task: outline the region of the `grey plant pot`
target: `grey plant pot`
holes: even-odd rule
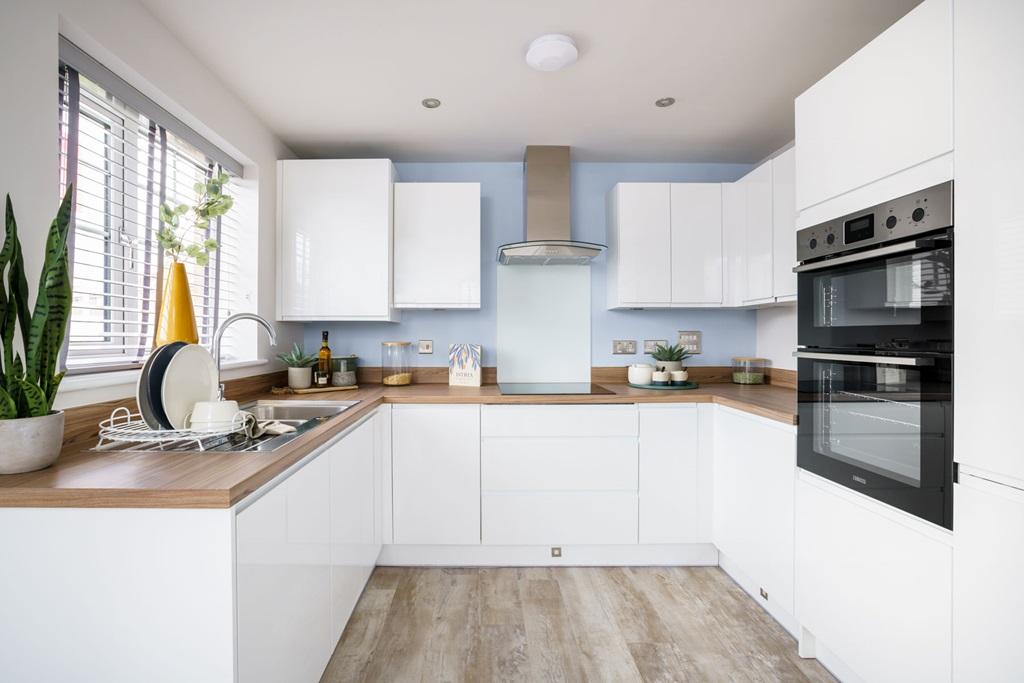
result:
[[[287,369],[288,379],[288,384],[291,389],[303,389],[310,388],[312,383],[312,367],[290,367]]]
[[[63,411],[54,411],[46,416],[0,420],[0,461],[0,474],[13,474],[29,472],[45,468],[53,464],[59,457],[63,441],[65,415]]]

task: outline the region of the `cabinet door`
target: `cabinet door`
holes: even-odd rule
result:
[[[396,183],[394,192],[395,216],[395,245],[394,250],[395,306],[399,308],[479,308],[481,256],[480,243],[480,183]]]
[[[332,643],[337,641],[375,565],[381,546],[376,537],[376,518],[377,490],[375,486],[376,450],[376,417],[362,423],[328,450],[330,477],[331,600],[332,628]]]
[[[615,283],[617,304],[638,306],[647,305],[668,305],[671,301],[671,250],[670,183],[621,183],[615,187],[613,205],[614,221],[611,228],[615,233],[610,245],[615,251],[616,270]]]
[[[671,202],[671,302],[678,305],[699,304],[721,304],[723,287],[722,270],[722,196],[721,183],[673,183],[670,190]]]
[[[926,0],[796,99],[795,116],[797,167],[796,196],[798,210],[802,210],[953,150],[952,84],[953,42],[950,0]],[[1014,88],[987,89],[978,107],[997,109],[990,97]],[[993,65],[999,72],[1012,61]],[[1013,82],[1007,74],[1000,84]]]
[[[794,560],[793,523],[794,482],[796,470],[796,439],[795,428],[718,406],[715,423],[713,538],[720,551],[789,615],[793,613],[793,564]]]
[[[746,267],[745,263],[746,241],[746,185],[741,181],[722,184],[722,213],[724,260],[724,305],[731,307],[742,306],[746,296]]]
[[[1019,37],[1024,21],[1024,3],[995,0],[974,0],[955,4],[956,133],[954,222],[956,226],[954,328],[957,348],[954,376],[957,402],[954,417],[954,449],[958,463],[1024,481],[1024,457],[1021,453],[1020,416],[1024,407],[1024,397],[1015,382],[992,381],[985,376],[999,341],[1024,339],[1024,319],[1020,284],[1024,279],[1024,226],[1020,196],[1024,181],[1024,109],[1024,44]]]
[[[1008,487],[968,475],[961,469],[960,483],[954,486],[955,537],[953,575],[953,661],[954,679],[960,681],[1018,681],[1024,669],[1024,651],[1019,640],[1024,631],[1024,594],[1020,589],[1021,578],[1024,574],[1024,490]]]
[[[332,653],[336,640],[331,638],[330,458],[325,455],[317,457],[239,513],[236,520],[236,568],[238,680],[268,683],[287,680],[318,681]]]
[[[279,318],[285,320],[391,320],[392,206],[393,169],[389,160],[372,160],[289,160],[279,162],[278,250],[279,258],[278,292]]]
[[[395,544],[480,544],[480,407],[476,405],[394,405],[392,411],[393,439],[394,538]]]
[[[772,202],[772,183],[771,162],[766,162],[749,173],[740,181],[744,184],[746,216],[745,223],[745,250],[746,284],[744,298],[744,303],[758,303],[773,299],[773,244],[772,221],[773,217]]]
[[[772,225],[773,237],[773,293],[776,299],[796,298],[797,289],[797,276],[792,270],[796,262],[795,148],[792,148],[771,160],[772,175],[773,213]]]
[[[699,453],[697,404],[669,405],[641,404],[639,408],[640,429],[639,472],[639,543],[693,543],[698,541],[698,461]]]
[[[802,470],[797,483],[796,528],[796,617],[799,623],[864,681],[950,681],[951,674],[952,551],[950,533]]]

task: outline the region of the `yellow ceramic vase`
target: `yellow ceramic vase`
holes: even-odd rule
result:
[[[171,264],[164,288],[154,342],[156,346],[178,341],[194,344],[199,341],[185,264],[176,261]]]

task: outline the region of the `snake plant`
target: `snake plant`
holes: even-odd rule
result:
[[[0,344],[2,351],[0,358],[0,420],[42,416],[50,413],[64,372],[57,370],[71,309],[71,284],[67,243],[71,215],[72,189],[69,185],[48,233],[45,253],[34,309],[30,312],[28,286],[12,203],[9,194],[6,199],[4,242],[0,252]],[[23,356],[15,348],[15,330],[20,331]]]

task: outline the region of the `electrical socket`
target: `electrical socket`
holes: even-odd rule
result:
[[[668,340],[644,340],[644,353],[649,354],[654,353],[656,349],[659,345],[668,347]]]
[[[613,355],[635,355],[637,351],[637,344],[635,340],[613,340]]]
[[[702,353],[702,331],[678,331],[678,343],[685,350],[693,354],[698,354]]]
[[[418,340],[418,354],[433,354],[433,340]]]

